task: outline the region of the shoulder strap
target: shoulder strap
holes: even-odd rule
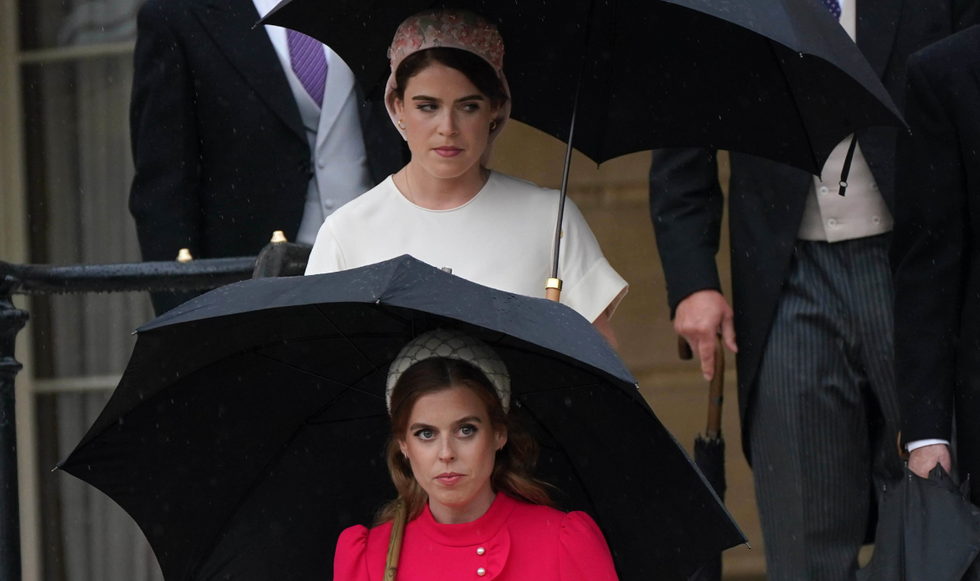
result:
[[[384,581],[395,581],[400,553],[407,519],[407,509],[405,501],[399,498],[392,526],[389,548],[387,556],[384,577]]]

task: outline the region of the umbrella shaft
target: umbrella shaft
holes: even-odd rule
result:
[[[581,88],[581,75],[580,75],[576,88],[566,151],[560,195],[558,216],[555,233],[553,248],[553,266],[551,278],[559,279],[559,269],[560,247],[562,232],[563,216],[572,156],[575,125],[580,92]]]
[[[720,437],[722,420],[722,411],[724,391],[725,357],[722,339],[719,337],[716,343],[714,362],[714,374],[710,383],[709,388],[708,418],[706,432],[707,437],[712,439]]]

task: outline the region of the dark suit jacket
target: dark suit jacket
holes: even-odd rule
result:
[[[743,427],[747,426],[756,376],[783,285],[787,278],[812,176],[804,171],[758,157],[732,152],[729,205],[730,219],[733,304],[739,352],[737,359],[740,409]],[[718,248],[723,202],[713,150],[677,149],[655,151],[651,172],[650,208],[668,287],[668,298],[672,314],[681,300],[701,289],[721,289],[714,258]],[[905,90],[905,62],[909,55],[927,45],[950,34],[961,17],[955,14],[948,0],[857,0],[857,44],[901,109]],[[895,128],[873,128],[858,133],[858,141],[888,206],[893,208]],[[743,448],[748,452],[748,435],[743,432]]]
[[[262,27],[252,28],[259,16],[251,0],[149,0],[139,11],[131,117],[132,150],[136,169],[129,205],[135,221],[144,260],[174,260],[180,248],[188,247],[195,258],[255,255],[269,241],[273,230],[283,230],[289,240],[294,240],[302,218],[308,183],[312,174],[310,151],[299,110],[273,45]],[[376,184],[408,162],[407,152],[381,101],[362,105],[360,119],[372,179]]]
[[[980,26],[975,26],[918,52],[910,59],[906,119],[913,133],[899,140],[894,234],[892,252],[896,288],[895,329],[897,382],[903,409],[903,442],[934,438],[951,440],[954,409],[957,417],[958,462],[961,473],[980,474]],[[980,501],[980,487],[972,486],[974,502]]]

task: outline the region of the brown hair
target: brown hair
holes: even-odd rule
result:
[[[415,364],[403,373],[392,390],[391,399],[392,432],[388,443],[387,461],[391,477],[400,498],[406,502],[409,520],[416,518],[422,511],[428,499],[427,494],[415,479],[410,463],[401,452],[398,440],[406,438],[407,425],[416,402],[423,396],[456,387],[464,387],[472,390],[486,406],[492,428],[496,431],[506,429],[508,437],[507,444],[497,453],[491,477],[491,486],[495,492],[502,492],[535,504],[552,505],[545,484],[532,476],[538,453],[538,444],[512,414],[504,411],[495,390],[484,374],[473,365],[457,360],[436,357],[427,359]],[[397,499],[384,506],[378,513],[376,524],[382,524],[393,519],[397,503]]]
[[[481,57],[466,50],[444,47],[437,47],[416,52],[406,57],[399,65],[395,73],[395,87],[389,98],[404,101],[405,89],[410,79],[435,62],[462,72],[476,88],[488,98],[491,107],[499,109],[508,99],[502,83],[493,67]]]

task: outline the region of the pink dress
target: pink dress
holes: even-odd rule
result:
[[[499,492],[490,509],[477,521],[461,524],[438,524],[426,507],[420,516],[407,524],[397,574],[397,581],[469,580],[600,581],[616,581],[617,577],[610,552],[601,532],[591,517],[582,512],[564,513],[554,509],[520,501]],[[346,529],[338,540],[334,565],[334,581],[382,581],[391,530],[391,522],[369,530],[359,525]]]

